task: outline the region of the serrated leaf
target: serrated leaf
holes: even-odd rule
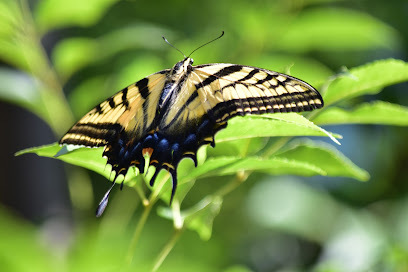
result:
[[[236,117],[228,122],[228,128],[216,134],[216,141],[220,142],[246,138],[259,137],[288,136],[328,136],[335,142],[339,144],[335,137],[341,138],[341,136],[332,134],[317,126],[301,115],[294,113],[273,113],[275,114],[256,115],[241,117]]]
[[[402,60],[390,59],[385,60],[380,60],[365,65],[350,69],[347,75],[336,79],[329,85],[327,90],[323,96],[326,106],[342,100],[348,99],[359,96],[369,94],[378,94],[384,87],[398,83],[408,81],[408,64]]]
[[[275,155],[279,158],[291,160],[296,160],[305,163],[309,163],[320,168],[325,172],[327,176],[337,176],[354,178],[361,181],[365,181],[369,179],[369,175],[365,170],[361,169],[339,151],[330,145],[323,143],[317,143],[310,141],[302,141],[294,145],[282,152]]]
[[[408,108],[403,106],[381,101],[374,101],[376,102],[360,104],[358,107],[349,111],[336,107],[330,107],[317,116],[314,120],[315,123],[321,125],[353,124],[378,124],[387,125],[408,126]]]

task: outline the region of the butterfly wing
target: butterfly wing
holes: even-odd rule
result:
[[[227,120],[237,115],[256,114],[279,112],[301,112],[321,108],[323,104],[323,100],[317,90],[307,83],[294,77],[276,72],[254,67],[231,64],[207,64],[192,67],[192,71],[173,102],[171,107],[161,122],[161,131],[168,131],[173,134],[189,134],[196,132],[198,144],[213,143],[214,134],[220,129],[226,126]]]
[[[191,72],[183,83],[167,111],[159,122],[158,131],[162,132],[169,141],[177,145],[176,149],[169,148],[166,152],[173,155],[166,157],[166,169],[175,174],[178,162],[184,157],[191,157],[196,163],[196,152],[200,146],[209,143],[214,146],[214,133],[227,126],[227,120],[237,115],[256,114],[279,112],[299,112],[317,109],[323,107],[323,101],[319,93],[311,86],[302,80],[283,74],[259,68],[232,64],[208,64],[191,67]],[[164,160],[155,160],[164,164]],[[165,168],[157,163],[158,168]]]
[[[125,170],[131,165],[140,164],[139,170],[145,166],[131,153],[136,151],[132,149],[147,132],[152,127],[155,117],[157,104],[164,85],[165,80],[168,70],[163,71],[153,74],[127,87],[101,103],[94,108],[75,124],[60,140],[60,144],[70,144],[91,147],[105,146],[104,154],[108,159],[108,164],[112,164],[112,169],[116,171],[116,176]]]
[[[279,112],[298,112],[309,111],[323,107],[323,99],[316,89],[307,83],[294,77],[276,72],[254,67],[231,64],[212,64],[206,65],[196,66],[191,80],[193,81],[197,89],[197,94],[207,113],[217,123],[222,123],[237,115],[256,114]]]

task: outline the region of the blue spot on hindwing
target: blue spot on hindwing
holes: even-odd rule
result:
[[[177,183],[177,166],[182,159],[187,157],[192,159],[197,167],[197,159],[196,154],[199,147],[208,143],[213,143],[213,138],[215,133],[226,126],[226,123],[222,124],[218,124],[206,117],[197,125],[191,126],[180,132],[176,130],[176,134],[170,134],[167,130],[163,131],[153,131],[137,140],[127,136],[124,130],[117,134],[117,138],[107,145],[103,154],[108,158],[108,164],[112,165],[112,171],[116,171],[115,180],[119,174],[127,175],[126,173],[131,166],[137,167],[140,173],[144,173],[146,161],[143,155],[143,151],[150,155],[150,160],[149,165],[154,166],[156,169],[154,174],[150,181],[150,185],[153,186],[155,180],[160,170],[165,169],[172,175],[173,186],[171,196],[171,201],[176,191]],[[101,214],[107,203],[107,195],[100,204],[98,214]]]

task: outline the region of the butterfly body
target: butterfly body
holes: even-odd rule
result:
[[[150,156],[149,164],[157,168],[151,180],[152,185],[161,168],[169,171],[173,178],[172,200],[177,186],[177,165],[183,158],[190,157],[197,166],[196,154],[199,147],[205,144],[215,145],[214,138],[215,133],[226,126],[229,119],[237,115],[258,114],[278,112],[295,112],[308,111],[323,107],[323,101],[319,93],[310,85],[294,77],[259,68],[233,64],[208,64],[192,66],[193,60],[187,57],[172,68],[155,73],[129,86],[98,105],[75,124],[60,140],[60,144],[71,144],[91,147],[106,146],[103,153],[115,174],[115,179],[121,174],[125,175],[131,166],[136,166],[141,174],[145,170],[145,155]]]

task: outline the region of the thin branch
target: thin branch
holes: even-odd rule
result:
[[[155,272],[158,270],[168,255],[174,247],[180,237],[182,232],[183,232],[184,228],[180,228],[182,229],[175,229],[173,233],[173,234],[169,240],[165,245],[155,261],[154,264],[152,271]]]
[[[141,235],[143,229],[149,216],[152,209],[152,208],[159,198],[158,197],[164,185],[168,178],[169,178],[170,174],[168,172],[158,184],[154,191],[151,194],[149,199],[139,220],[137,224],[128,249],[125,259],[125,266],[129,268],[131,264],[133,259],[134,253]]]

